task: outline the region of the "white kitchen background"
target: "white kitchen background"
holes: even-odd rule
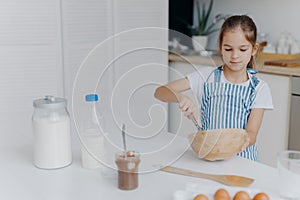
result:
[[[0,137],[5,140],[5,135],[12,134],[19,136],[20,140],[24,140],[24,146],[19,146],[15,151],[26,152],[30,158],[32,141],[31,124],[31,118],[33,111],[32,101],[49,94],[55,96],[66,97],[68,101],[68,109],[72,114],[72,92],[73,82],[80,65],[91,50],[98,44],[114,34],[134,28],[143,27],[157,27],[168,28],[168,0],[75,0],[54,0],[50,1],[30,0],[13,0],[9,1],[0,0],[0,100]],[[115,81],[125,72],[136,65],[153,62],[168,66],[168,52],[148,51],[148,53],[131,53],[133,63],[130,63],[130,59],[124,59],[115,63],[114,76],[105,78],[108,80],[107,86],[104,90],[108,93],[112,89],[109,83]],[[114,41],[113,47],[105,52],[107,57],[111,57],[123,49],[133,44],[137,47],[144,45],[143,41],[156,44],[160,48],[167,49],[167,32],[158,37],[149,32],[149,34],[141,35],[134,35],[138,37],[128,37],[121,41]],[[156,81],[163,83],[167,82],[168,74],[167,70],[163,70],[159,73],[141,74],[141,77],[152,77]],[[146,88],[147,94],[142,94],[146,100],[135,105],[154,103],[153,95],[156,84]],[[140,117],[135,115],[136,119],[149,117],[147,111]],[[7,141],[7,145],[13,145],[15,141]],[[104,95],[100,94],[100,100],[105,99]],[[134,110],[135,114],[138,114],[138,110]],[[76,139],[74,130],[72,134]]]
[[[254,0],[250,1],[244,0],[228,0],[224,1],[220,0],[215,0],[212,12],[212,17],[219,13],[228,14],[247,14],[253,17],[258,28],[258,33],[267,33],[269,42],[276,45],[281,33],[285,31],[292,34],[299,42],[300,40],[300,29],[298,25],[300,22],[300,15],[299,11],[300,5],[300,1],[296,0],[287,0],[283,1],[279,0]],[[217,33],[212,34],[207,47],[211,49],[215,49],[216,47]],[[208,2],[205,0],[199,0],[202,2]]]
[[[29,158],[31,153],[30,146],[32,142],[31,125],[31,117],[33,110],[32,101],[45,95],[63,96],[67,98],[69,104],[68,108],[72,113],[71,106],[72,87],[74,79],[81,63],[90,51],[99,43],[115,33],[133,28],[149,26],[168,27],[168,0],[162,0],[59,0],[48,1],[32,0],[0,0],[0,122],[1,139],[5,139],[5,135],[12,134],[19,136],[20,140],[24,140],[24,146],[15,147],[16,152],[26,152]],[[300,15],[298,11],[300,4],[299,0],[266,0],[262,1],[230,0],[224,1],[216,0],[213,9],[213,14],[221,13],[228,14],[248,14],[252,16],[257,24],[259,32],[268,33],[269,41],[275,44],[282,32],[287,31],[293,34],[296,39],[300,40],[300,29],[298,25],[300,20]],[[133,66],[146,62],[155,62],[167,65],[167,52],[163,54],[155,52],[149,54],[144,52],[130,55],[125,59],[115,63],[114,77],[108,79],[108,81],[116,81],[126,71],[131,68],[130,60],[134,61]],[[167,49],[167,34],[158,39],[150,34],[139,38],[127,38],[121,41],[115,41],[114,49],[108,49],[106,53],[108,57],[118,53],[124,46],[133,44],[138,45],[142,38],[151,43],[158,44]],[[158,73],[142,74],[147,78],[151,76],[162,83],[168,81],[168,72],[163,70]],[[144,96],[146,100],[143,105],[153,103],[152,93],[154,89],[154,85],[146,90],[149,96]],[[214,47],[216,40],[216,34],[211,37],[209,45]],[[134,118],[141,120],[149,115],[145,114]],[[8,140],[6,145],[14,145],[14,141]],[[140,110],[144,106],[135,105]]]

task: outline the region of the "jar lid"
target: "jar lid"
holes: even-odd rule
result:
[[[67,100],[63,98],[55,97],[50,95],[46,95],[43,99],[38,99],[33,101],[33,106],[37,108],[45,108],[54,109],[63,108],[67,106]]]

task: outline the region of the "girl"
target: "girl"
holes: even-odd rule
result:
[[[256,41],[256,37],[257,31],[256,26],[251,18],[245,15],[237,15],[229,17],[225,20],[221,28],[219,36],[219,51],[222,56],[224,65],[216,68],[200,68],[199,71],[190,74],[183,78],[169,83],[156,89],[155,96],[159,100],[167,102],[178,102],[181,110],[188,117],[194,117],[198,122],[198,117],[195,116],[196,110],[196,106],[191,99],[181,92],[191,89],[201,105],[201,129],[205,130],[231,128],[238,128],[245,129],[247,133],[247,138],[243,148],[238,155],[253,160],[258,160],[257,148],[255,142],[263,118],[264,110],[273,108],[271,93],[267,83],[253,75],[255,73],[254,56],[257,52],[259,47]]]

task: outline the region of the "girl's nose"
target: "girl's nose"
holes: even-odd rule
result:
[[[232,53],[231,57],[234,58],[238,58],[239,56],[238,51],[237,50],[233,50]]]

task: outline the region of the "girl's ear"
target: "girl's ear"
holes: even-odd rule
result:
[[[219,55],[222,56],[222,51],[220,50],[218,50]]]
[[[218,50],[219,55],[223,56],[222,55],[222,47],[219,47]]]
[[[252,55],[253,57],[257,52],[259,49],[259,44],[257,43],[253,46]]]

